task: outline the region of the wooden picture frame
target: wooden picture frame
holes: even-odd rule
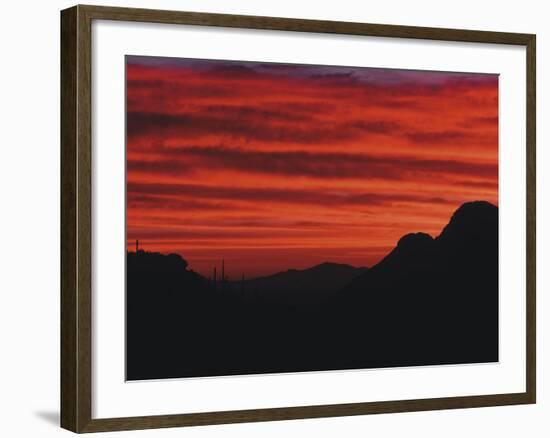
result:
[[[433,28],[266,17],[87,6],[79,6],[61,11],[61,427],[76,432],[92,432],[310,418],[523,404],[536,403],[536,388],[535,199],[535,83],[536,35],[526,34]],[[526,50],[526,136],[527,168],[526,219],[527,223],[526,258],[526,392],[515,393],[406,400],[307,406],[119,418],[92,418],[92,318],[91,257],[92,237],[91,192],[92,164],[91,147],[92,113],[91,72],[92,68],[91,25],[93,20],[107,20],[302,32],[497,44],[525,46]]]

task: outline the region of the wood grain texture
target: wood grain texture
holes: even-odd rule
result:
[[[91,421],[91,328],[91,111],[91,41],[90,37],[91,23],[77,6],[62,12],[61,19],[61,245],[61,426],[73,431],[81,431]]]
[[[61,12],[61,426],[75,432],[91,432],[294,419],[495,406],[534,403],[536,399],[536,352],[535,229],[536,225],[535,186],[535,143],[536,81],[535,74],[536,42],[534,35],[525,34],[325,21],[282,18],[87,6],[76,6]],[[96,19],[131,21],[322,33],[518,45],[527,47],[527,139],[527,248],[526,391],[522,393],[328,405],[136,417],[92,419],[92,329],[91,254],[92,232],[91,209],[92,184],[91,107],[91,22]]]
[[[526,109],[526,145],[527,167],[526,171],[527,185],[526,202],[527,206],[526,213],[527,226],[526,247],[526,288],[527,292],[526,303],[526,348],[527,362],[526,374],[527,378],[526,389],[532,403],[536,403],[536,39],[535,35],[531,35],[526,45],[526,73],[527,83],[526,98],[527,102]]]
[[[526,45],[532,36],[527,34],[424,27],[346,22],[255,16],[158,10],[92,6],[79,6],[84,12],[96,19],[164,23],[256,29],[358,35],[397,38],[406,38],[455,41],[491,43],[501,44]]]
[[[60,251],[61,257],[61,343],[60,347],[61,373],[60,377],[61,385],[61,426],[71,430],[77,429],[76,418],[76,412],[78,388],[77,363],[76,353],[77,349],[76,280],[77,271],[76,262],[76,238],[77,234],[76,225],[76,128],[77,124],[76,99],[76,60],[77,56],[76,43],[76,8],[72,8],[62,13],[61,20],[61,144],[61,245]]]
[[[81,432],[95,432],[129,430],[206,425],[269,421],[347,416],[434,410],[470,408],[496,406],[527,404],[531,402],[526,393],[489,395],[480,396],[440,398],[344,404],[295,407],[201,413],[189,414],[99,419],[92,420]]]

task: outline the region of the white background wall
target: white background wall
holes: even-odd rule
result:
[[[58,428],[59,372],[59,40],[59,10],[74,5],[68,1],[46,1],[4,2],[0,19],[0,108],[1,114],[0,135],[0,375],[0,435],[10,437],[51,437],[71,434]],[[270,437],[293,436],[400,437],[528,436],[532,438],[548,436],[550,409],[550,380],[545,379],[544,367],[549,363],[550,348],[542,348],[550,328],[544,320],[550,313],[545,295],[550,278],[547,272],[550,238],[543,224],[550,219],[549,180],[543,169],[550,167],[550,155],[543,147],[549,135],[543,123],[550,100],[550,89],[544,80],[550,76],[548,53],[550,31],[545,1],[525,0],[521,2],[465,0],[459,2],[390,0],[384,2],[280,0],[274,1],[218,0],[158,1],[112,0],[95,4],[324,19],[537,33],[538,122],[538,342],[539,350],[538,405],[506,407],[248,424],[105,434],[104,436]]]

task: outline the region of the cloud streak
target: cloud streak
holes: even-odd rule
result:
[[[155,203],[151,208],[156,208],[163,204],[169,206],[175,201],[188,198],[201,200],[234,201],[244,201],[291,204],[309,204],[327,207],[356,206],[369,206],[400,202],[425,203],[453,203],[453,201],[434,196],[424,196],[409,194],[400,194],[357,192],[346,191],[340,192],[334,190],[317,188],[305,189],[289,189],[242,187],[223,187],[187,184],[128,183],[127,190],[132,193],[141,195]]]
[[[312,153],[303,151],[269,152],[222,147],[190,147],[164,149],[156,154],[156,160],[151,161],[139,160],[128,160],[129,170],[139,170],[151,173],[182,174],[197,169],[219,169],[241,171],[260,174],[266,173],[275,175],[341,179],[372,178],[397,180],[407,178],[413,174],[434,175],[476,175],[482,177],[494,178],[498,176],[498,165],[494,163],[479,163],[468,161],[438,159],[425,159],[406,156],[387,156],[347,153]]]

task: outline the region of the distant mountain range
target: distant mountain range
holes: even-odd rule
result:
[[[344,288],[354,279],[368,270],[365,266],[358,268],[347,264],[325,262],[303,270],[292,269],[267,276],[251,279],[244,282],[244,288],[255,293],[268,300],[283,301],[296,305],[306,305],[313,300],[320,301],[326,299],[332,294]],[[240,282],[234,282],[235,287],[239,287]]]
[[[127,379],[138,379],[382,367],[491,362],[498,361],[498,208],[488,202],[477,201],[464,204],[457,209],[438,237],[418,232],[405,235],[385,258],[369,269],[328,262],[303,270],[294,269],[242,282],[213,282],[188,269],[187,262],[179,256],[145,252],[127,253]]]

